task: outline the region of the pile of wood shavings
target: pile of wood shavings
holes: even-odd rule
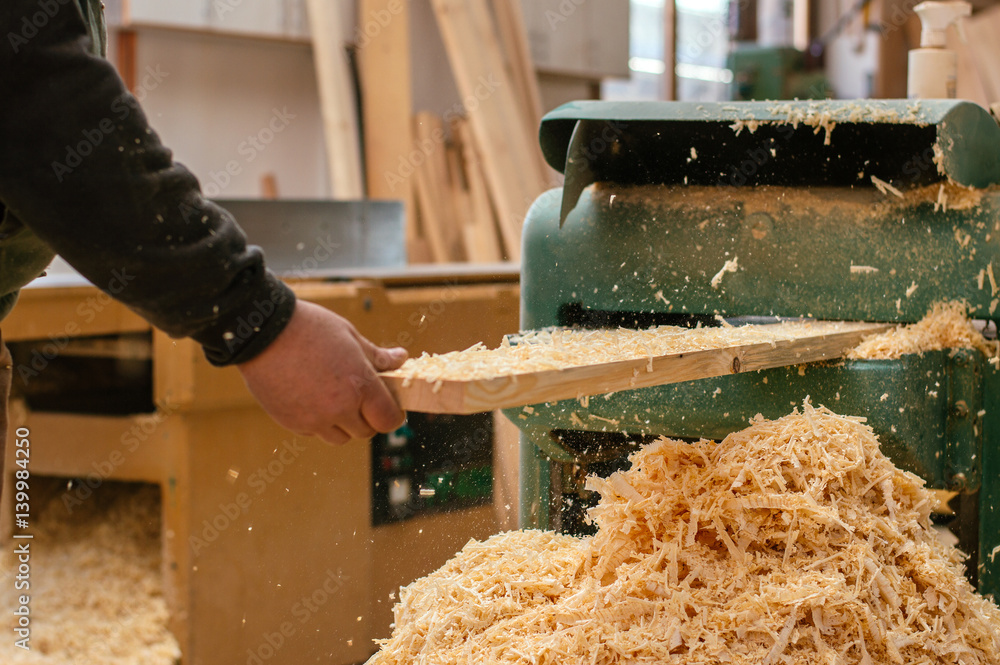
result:
[[[106,482],[80,504],[64,502],[65,493],[59,490],[48,502],[42,501],[38,484],[43,479],[34,479],[32,499],[41,509],[32,522],[30,589],[26,592],[13,590],[17,561],[8,551],[0,567],[5,593],[0,594],[0,610],[7,639],[0,641],[0,662],[30,665],[175,665],[181,658],[179,644],[167,628],[168,612],[162,590],[159,489],[153,486]],[[31,623],[30,652],[14,646],[14,600],[17,593],[30,593]]]
[[[967,305],[961,301],[937,302],[922,319],[915,323],[870,336],[848,353],[847,357],[855,359],[896,359],[903,355],[956,348],[977,349],[988,357],[994,357],[998,354],[997,342],[988,340],[977,330],[967,316]]]
[[[994,665],[1000,661],[1000,609],[974,592],[962,573],[959,552],[940,543],[928,521],[935,500],[918,477],[898,469],[879,451],[877,440],[862,419],[839,416],[806,403],[803,411],[772,422],[757,417],[750,426],[720,442],[686,443],[663,438],[632,455],[632,469],[589,482],[602,496],[590,513],[600,529],[595,536],[580,539],[546,532],[512,532],[469,544],[443,568],[403,589],[396,609],[396,628],[368,665],[415,663],[656,663],[694,665],[870,665]]]
[[[421,379],[431,382],[450,379],[477,380],[591,364],[637,359],[748,344],[767,343],[773,344],[811,334],[828,334],[856,329],[857,323],[829,322],[786,322],[765,326],[752,325],[692,329],[672,326],[659,326],[645,330],[619,329],[603,329],[591,330],[561,329],[525,332],[515,336],[505,337],[499,349],[489,349],[481,343],[465,350],[436,355],[427,354],[407,360],[402,367],[388,374],[410,379]]]

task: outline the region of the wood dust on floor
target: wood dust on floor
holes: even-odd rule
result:
[[[124,483],[104,483],[78,505],[75,494],[66,493],[66,480],[32,478],[31,498],[32,506],[31,525],[22,533],[30,533],[30,590],[15,591],[18,562],[13,554],[15,540],[9,540],[0,559],[0,634],[0,663],[40,665],[173,665],[180,661],[179,645],[167,629],[168,613],[162,589],[159,487]],[[17,595],[30,593],[30,651],[15,646]]]

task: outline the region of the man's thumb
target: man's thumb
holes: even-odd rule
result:
[[[379,347],[373,344],[370,344],[367,355],[377,371],[386,371],[398,368],[406,359],[408,354],[406,350],[400,347],[388,348]]]

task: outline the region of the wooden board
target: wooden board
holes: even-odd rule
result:
[[[509,64],[510,77],[516,89],[518,103],[525,115],[526,124],[530,128],[538,128],[543,114],[543,110],[537,77],[531,55],[521,0],[493,0],[492,4],[496,15],[500,38]]]
[[[773,343],[758,343],[619,361],[513,375],[481,380],[446,380],[433,383],[418,379],[409,380],[397,372],[382,373],[382,378],[403,409],[427,413],[469,414],[517,406],[569,399],[738,373],[838,358],[867,336],[891,328],[889,324],[869,324],[844,332],[811,335]]]
[[[546,187],[546,177],[534,155],[536,139],[527,126],[524,114],[517,104],[513,86],[506,72],[503,57],[485,0],[432,0],[432,5],[459,91],[464,101],[473,136],[483,160],[483,169],[492,200],[496,209],[507,255],[512,260],[520,259],[520,230],[528,207]]]
[[[360,145],[353,82],[341,36],[343,32],[339,6],[324,0],[307,0],[307,5],[312,36],[314,57],[320,100],[332,197],[338,199],[359,199],[364,197],[364,189],[360,155]]]
[[[412,90],[409,3],[392,0],[359,0],[358,11],[362,24],[374,17],[382,17],[377,33],[366,36],[368,40],[357,48],[358,71],[362,95],[365,164],[368,196],[375,199],[397,199],[403,201],[408,253],[411,257],[417,252],[417,236],[414,215],[413,182],[401,172],[401,162],[413,151],[412,112]]]
[[[474,237],[470,241],[475,248],[474,255],[470,254],[470,259],[478,262],[487,263],[497,262],[503,260],[503,253],[494,216],[482,170],[481,161],[476,150],[471,132],[466,121],[453,122],[452,129],[453,133],[458,139],[462,153],[471,209],[471,225],[466,227],[466,231]]]

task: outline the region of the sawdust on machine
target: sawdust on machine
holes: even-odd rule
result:
[[[947,349],[977,349],[989,358],[997,357],[998,347],[996,340],[987,340],[967,316],[967,305],[959,300],[935,303],[921,320],[913,324],[899,327],[868,337],[846,355],[850,359],[895,359],[907,354],[914,354]]]
[[[742,217],[763,213],[778,217],[800,217],[806,220],[818,215],[828,216],[837,215],[860,224],[868,224],[872,218],[905,214],[909,210],[920,205],[931,205],[935,212],[976,209],[981,205],[984,195],[1000,191],[998,187],[982,189],[967,187],[950,180],[901,190],[900,197],[873,187],[859,186],[871,177],[861,174],[858,187],[850,190],[834,187],[785,187],[762,185],[751,188],[724,188],[724,196],[720,195],[720,187],[685,185],[650,185],[623,187],[600,185],[592,186],[607,198],[614,194],[614,204],[653,209],[660,205],[668,205],[672,210],[689,211],[693,214],[710,216],[737,213]]]
[[[792,321],[777,324],[698,328],[694,329],[675,326],[659,326],[644,330],[619,329],[554,329],[523,332],[517,335],[505,337],[500,347],[491,350],[481,343],[464,350],[440,354],[426,354],[407,360],[402,367],[388,374],[410,380],[419,379],[431,382],[446,380],[475,380],[616,361],[649,358],[666,355],[752,344],[771,344],[804,336],[848,332],[863,324],[847,322]]]
[[[936,501],[917,476],[897,469],[879,450],[877,439],[862,419],[840,416],[806,402],[802,411],[771,422],[758,417],[745,429],[716,442],[687,443],[663,438],[633,454],[631,469],[588,481],[601,497],[589,514],[599,527],[596,536],[580,538],[537,531],[510,532],[469,544],[443,568],[404,589],[396,609],[395,631],[368,665],[415,663],[635,663],[765,665],[861,665],[889,663],[901,665],[994,665],[1000,661],[1000,609],[976,593],[962,574],[961,553],[940,543],[928,520]]]

